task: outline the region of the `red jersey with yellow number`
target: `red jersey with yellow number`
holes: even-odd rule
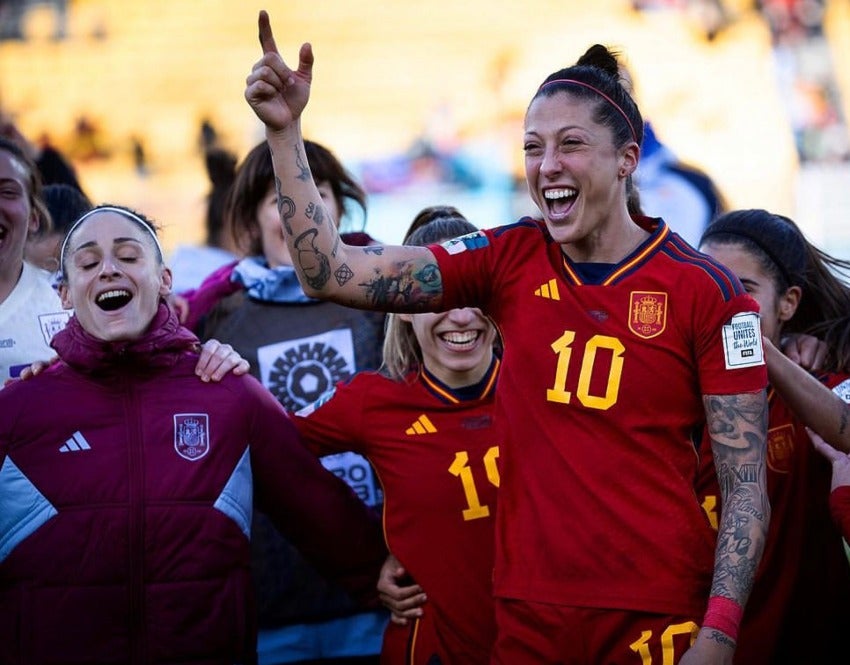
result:
[[[830,464],[813,447],[802,423],[772,388],[769,392],[769,424],[767,443],[767,482],[771,511],[771,518],[764,552],[753,589],[746,606],[740,628],[735,660],[742,665],[771,665],[781,655],[786,658],[792,649],[800,655],[783,662],[803,663],[830,662],[828,655],[844,651],[850,623],[846,607],[850,592],[850,566],[846,559],[840,532],[831,520],[828,504],[831,476]],[[710,446],[707,441],[701,448],[701,466],[698,494],[712,525],[716,530],[719,517],[719,487]],[[850,376],[832,374],[820,379],[845,401],[850,402]],[[829,638],[838,639],[839,643],[830,643]]]
[[[494,524],[499,476],[500,433],[493,426],[494,391],[501,361],[495,358],[485,377],[477,385],[454,391],[424,369],[401,383],[376,373],[360,373],[293,419],[305,442],[318,453],[351,450],[366,456],[378,474],[384,491],[384,529],[388,547],[429,597],[422,616],[401,639],[407,641],[405,663],[426,665],[435,654],[443,664],[487,665],[495,634],[492,594]],[[390,634],[396,641],[400,629],[392,625]],[[387,651],[398,652],[397,644]]]
[[[756,305],[729,271],[688,245],[660,220],[640,219],[651,235],[619,264],[603,267],[603,275],[592,282],[582,276],[582,270],[601,266],[576,265],[567,259],[540,222],[526,218],[515,224],[481,232],[432,247],[443,281],[443,307],[478,306],[494,319],[502,333],[505,346],[497,396],[497,419],[505,434],[496,545],[495,594],[500,597],[591,607],[641,610],[673,614],[702,614],[713,570],[715,535],[694,493],[698,459],[693,438],[705,422],[702,394],[735,394],[762,390],[767,384]]]

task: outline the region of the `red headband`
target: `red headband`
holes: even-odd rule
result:
[[[572,79],[555,79],[542,84],[539,90],[541,91],[546,87],[555,83],[563,83],[579,85],[593,91],[610,103],[624,118],[630,129],[634,142],[638,143],[636,133],[633,125],[629,118],[624,111],[613,99],[597,88],[587,83]]]

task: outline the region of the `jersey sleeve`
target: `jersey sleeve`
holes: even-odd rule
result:
[[[280,532],[329,580],[342,586],[356,599],[364,603],[375,602],[375,583],[386,555],[379,515],[363,503],[346,483],[324,468],[316,456],[301,443],[297,430],[282,406],[253,377],[245,376],[249,391],[244,398],[254,405],[252,422],[249,431],[256,503],[272,520]]]
[[[361,434],[363,430],[361,417],[364,412],[364,399],[369,389],[364,380],[364,375],[360,374],[348,382],[341,382],[314,403],[300,410],[293,415],[293,422],[299,433],[304,444],[317,456],[350,451],[365,455],[369,454],[368,443]]]
[[[429,247],[437,263],[442,281],[442,306],[443,310],[461,307],[479,307],[488,314],[498,318],[501,311],[511,308],[504,300],[505,287],[516,283],[518,276],[524,274],[531,262],[546,261],[552,263],[554,252],[560,257],[560,251],[552,241],[542,221],[524,217],[513,223],[464,235]]]
[[[496,277],[497,256],[499,248],[495,242],[494,232],[490,230],[481,230],[442,243],[429,246],[436,259],[441,275],[443,292],[442,301],[443,309],[447,310],[459,307],[476,306],[486,310],[490,292]]]
[[[702,394],[723,395],[739,394],[759,391],[767,387],[767,376],[757,302],[747,294],[742,292],[726,299],[716,297],[710,292],[697,303],[697,334],[695,342],[695,350],[699,371],[700,389]]]

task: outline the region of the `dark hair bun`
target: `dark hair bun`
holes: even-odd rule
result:
[[[615,78],[619,78],[619,68],[617,59],[618,53],[610,50],[606,47],[599,44],[595,44],[588,49],[579,59],[576,64],[580,66],[586,66],[595,67],[604,71]]]

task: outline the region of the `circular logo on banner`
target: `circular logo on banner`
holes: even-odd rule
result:
[[[269,388],[283,406],[292,411],[296,411],[312,403],[339,382],[352,378],[345,359],[335,348],[323,343],[298,344],[286,351],[273,362],[269,376]]]

